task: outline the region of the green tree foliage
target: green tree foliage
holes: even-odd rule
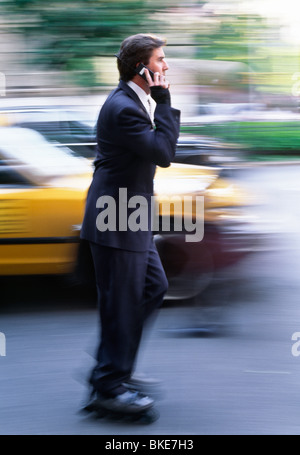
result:
[[[261,16],[250,14],[241,14],[237,15],[227,14],[217,14],[212,16],[213,21],[210,28],[206,28],[204,34],[199,31],[195,38],[202,44],[198,47],[197,57],[210,60],[224,60],[251,64],[252,67],[261,62],[261,50],[266,41],[269,31],[265,21]]]
[[[10,18],[10,31],[23,34],[27,41],[34,48],[26,50],[32,55],[32,61],[47,68],[62,70],[76,70],[93,71],[92,59],[97,56],[104,56],[111,55],[117,52],[121,41],[128,35],[143,31],[148,32],[156,32],[156,22],[151,18],[157,7],[164,8],[160,3],[153,2],[149,3],[145,0],[112,1],[94,0],[74,0],[52,1],[47,2],[43,0],[11,0],[0,3],[0,7],[6,12],[6,17]],[[90,72],[88,83],[92,83]]]

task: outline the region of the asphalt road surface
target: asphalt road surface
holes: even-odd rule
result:
[[[164,393],[156,405],[161,417],[155,423],[146,426],[130,423],[93,419],[77,412],[86,395],[85,379],[92,364],[97,338],[98,319],[93,296],[75,292],[54,279],[32,280],[1,280],[0,337],[0,435],[163,435],[300,434],[300,360],[297,341],[300,336],[300,249],[299,166],[277,166],[245,170],[237,174],[242,183],[259,193],[262,203],[259,211],[260,221],[267,224],[271,233],[267,249],[252,255],[228,274],[227,284],[221,288],[208,290],[202,299],[206,307],[166,304],[161,310],[141,349],[138,369],[163,381]],[[195,331],[208,321],[216,323],[217,330],[211,333]]]

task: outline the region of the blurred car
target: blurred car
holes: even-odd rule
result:
[[[29,129],[13,127],[1,127],[0,132],[0,275],[45,275],[54,274],[69,275],[79,271],[89,272],[90,260],[85,243],[80,241],[79,237],[87,192],[92,176],[93,168],[90,160],[79,156],[68,148],[56,146],[48,142],[37,132]],[[252,202],[251,197],[231,180],[220,178],[219,169],[201,166],[173,164],[168,168],[158,168],[155,178],[155,193],[159,208],[159,224],[154,229],[156,243],[170,283],[169,297],[188,298],[199,293],[211,278],[216,271],[236,262],[255,249],[260,241],[259,233],[253,227],[253,223],[245,213],[245,207]],[[187,232],[175,230],[176,218],[188,216],[195,221],[199,216],[204,228],[204,238],[200,241],[186,242]],[[188,207],[175,203],[170,213],[170,204],[164,206],[163,202],[177,196],[181,200],[185,197],[202,197],[204,201],[204,212],[198,211],[194,203]],[[169,217],[170,229],[162,229],[160,223]]]
[[[71,109],[66,107],[56,106],[45,108],[40,107],[22,108],[8,108],[0,110],[0,125],[1,123],[1,114],[5,118],[8,124],[17,127],[32,129],[38,132],[44,136],[46,140],[60,146],[67,146],[74,152],[80,156],[91,159],[95,159],[96,149],[96,132],[95,128],[97,117],[95,110],[88,111],[81,109]],[[196,135],[182,134],[178,139],[175,156],[173,161],[176,163],[217,166],[224,168],[229,168],[243,159],[244,153],[240,145],[227,143],[216,138]]]
[[[95,130],[96,116],[91,112],[79,109],[62,108],[60,105],[46,108],[40,107],[2,109],[0,112],[0,123],[5,123],[10,126],[25,128],[34,130],[44,136],[46,140],[59,146],[67,146],[77,154],[86,158],[94,158],[96,153]]]
[[[242,150],[240,145],[223,142],[215,138],[204,136],[191,136],[183,133],[178,139],[175,157],[173,161],[177,163],[201,165],[214,166],[218,166],[223,168],[228,168],[240,162],[244,157],[244,151]]]
[[[164,169],[158,168],[156,175],[156,188],[158,200],[163,202],[165,196],[170,194],[177,195],[181,192],[185,195],[204,195],[204,235],[202,241],[187,242],[184,233],[175,231],[155,233],[156,244],[169,281],[169,292],[166,298],[173,299],[188,299],[198,295],[216,279],[220,279],[223,271],[229,269],[251,253],[266,248],[268,234],[253,210],[256,203],[255,197],[247,192],[232,179],[222,177],[222,170],[212,167],[185,165],[173,163],[166,173]],[[185,211],[179,212],[172,215],[185,216]],[[194,206],[193,211],[194,220],[196,215]],[[162,217],[168,215],[162,213]]]

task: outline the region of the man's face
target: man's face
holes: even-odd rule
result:
[[[152,56],[150,57],[149,62],[147,66],[150,70],[154,72],[158,72],[163,75],[165,75],[165,73],[169,68],[167,63],[165,59],[165,55],[162,47],[153,50]]]

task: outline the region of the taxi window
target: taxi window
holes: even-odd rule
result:
[[[20,174],[15,170],[13,166],[8,165],[4,162],[0,160],[0,187],[3,186],[15,187],[18,186],[31,186],[31,184]]]

